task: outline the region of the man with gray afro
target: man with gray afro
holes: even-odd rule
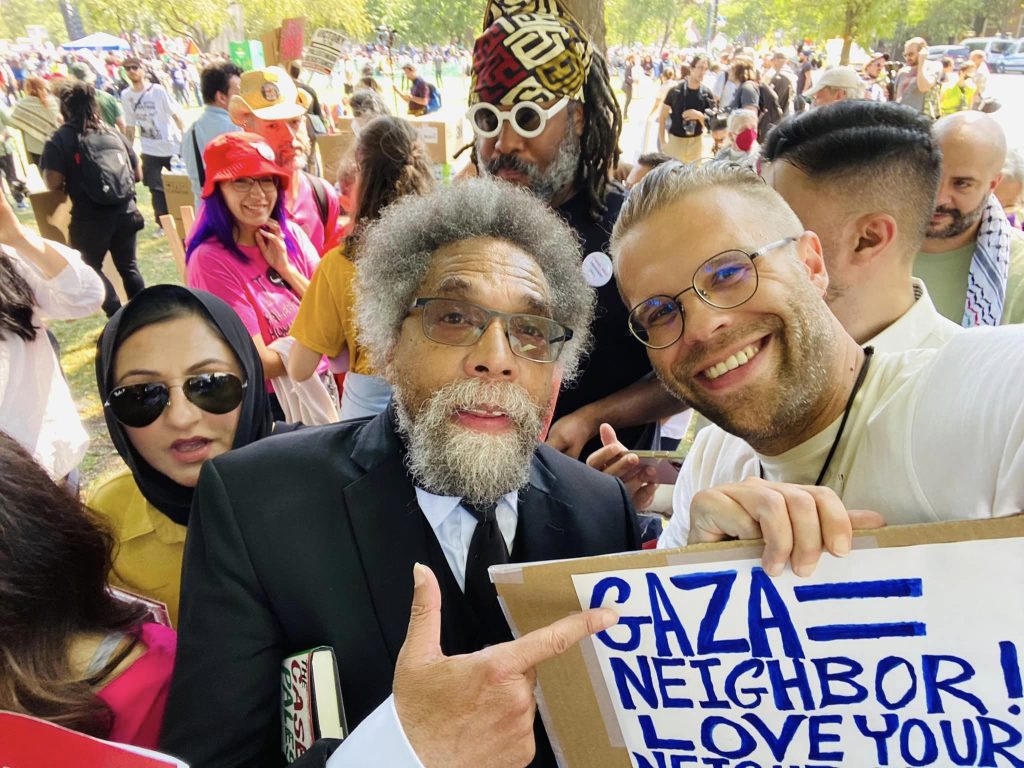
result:
[[[486,571],[492,564],[578,557],[636,549],[639,541],[634,512],[623,484],[539,442],[561,379],[571,379],[586,345],[595,299],[581,272],[578,240],[555,212],[528,192],[503,182],[477,180],[396,201],[363,235],[357,257],[357,314],[361,337],[377,369],[394,387],[393,405],[379,416],[283,434],[205,464],[195,495],[186,561],[191,583],[207,585],[188,598],[190,630],[202,636],[203,653],[178,658],[174,711],[192,713],[190,739],[177,739],[186,758],[198,764],[224,766],[279,764],[280,660],[317,644],[335,649],[347,721],[355,729],[328,762],[329,768],[378,764],[389,768],[487,765],[556,766],[534,699],[534,666],[615,623],[615,613],[602,608],[574,615],[514,641]],[[218,705],[222,701],[245,702],[244,707]]]

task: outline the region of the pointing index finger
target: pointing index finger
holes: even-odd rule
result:
[[[611,608],[595,608],[565,617],[545,627],[537,629],[518,639],[494,648],[497,652],[501,653],[510,670],[522,674],[526,674],[540,663],[560,655],[586,637],[614,626],[618,621],[618,614]]]

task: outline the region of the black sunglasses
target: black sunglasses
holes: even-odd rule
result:
[[[169,405],[171,385],[160,382],[153,382],[116,387],[104,404],[121,424],[129,427],[140,428],[152,424]],[[214,414],[225,414],[237,408],[242,401],[244,390],[248,385],[232,373],[203,373],[186,378],[180,386],[186,398],[201,410]]]

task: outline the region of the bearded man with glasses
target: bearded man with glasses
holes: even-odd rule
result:
[[[617,225],[612,242],[619,285],[630,311],[629,330],[645,346],[660,380],[714,423],[699,432],[676,482],[672,518],[658,545],[673,546],[733,538],[765,540],[764,569],[778,575],[789,562],[797,575],[811,574],[823,550],[842,557],[851,551],[853,528],[1009,515],[1024,511],[1024,402],[1019,393],[1024,374],[1024,330],[1020,326],[956,333],[943,347],[877,354],[853,340],[823,301],[829,284],[819,238],[804,228],[780,196],[749,169],[717,163],[692,169],[673,162],[653,170],[630,198]],[[705,222],[727,220],[730,227],[706,227]]]
[[[282,658],[319,644],[335,648],[347,722],[356,728],[328,764],[332,768],[512,765],[556,766],[534,706],[533,666],[615,621],[612,614],[588,611],[514,642],[486,572],[489,565],[610,553],[638,548],[637,522],[623,484],[538,442],[558,381],[572,381],[587,345],[595,297],[579,271],[580,247],[567,225],[523,189],[476,179],[422,196],[406,196],[388,208],[361,239],[356,290],[358,327],[374,366],[394,387],[393,405],[378,417],[307,429],[217,458],[204,466],[195,494],[185,555],[178,657],[165,722],[164,748],[200,766],[280,765],[280,667]]]
[[[610,179],[619,159],[618,142],[622,124],[621,110],[610,86],[608,65],[577,20],[556,0],[493,0],[487,7],[483,33],[475,43],[468,120],[475,134],[474,157],[479,173],[525,187],[562,217],[583,241],[583,270],[589,284],[597,289],[598,308],[592,329],[593,345],[575,385],[564,387],[558,396],[548,443],[570,456],[583,458],[601,446],[597,436],[600,423],[611,422],[626,445],[637,448],[652,447],[654,421],[684,409],[650,374],[649,362],[622,331],[625,315],[611,267],[608,242],[624,198],[624,190]]]

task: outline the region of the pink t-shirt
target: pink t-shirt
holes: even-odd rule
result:
[[[238,246],[248,258],[248,263],[242,263],[218,241],[212,238],[200,244],[192,253],[187,266],[186,278],[189,287],[208,291],[228,303],[238,315],[252,336],[260,336],[267,345],[277,339],[288,336],[300,304],[300,299],[280,277],[270,273],[270,268],[257,246]],[[306,234],[294,222],[289,222],[289,227],[299,246],[299,258],[292,261],[297,270],[307,278],[311,278],[320,260],[316,251]],[[322,360],[316,372],[321,373],[327,371],[327,360]]]
[[[318,254],[322,254],[329,248],[338,244],[334,242],[340,211],[339,196],[333,185],[320,178],[321,185],[325,192],[328,212],[326,232],[312,185],[305,173],[300,173],[299,192],[294,204],[288,206],[288,215],[308,236]]]
[[[154,623],[146,623],[141,626],[141,642],[146,648],[146,652],[98,692],[97,696],[107,704],[113,715],[112,728],[106,739],[115,742],[155,749],[158,745],[175,657],[177,636],[173,629]]]

